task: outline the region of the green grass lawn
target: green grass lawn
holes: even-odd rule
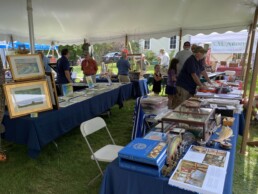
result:
[[[90,159],[90,153],[85,141],[82,136],[78,126],[65,135],[57,139],[58,151],[52,143],[44,147],[38,159],[35,160],[28,157],[27,152],[27,147],[22,145],[15,144],[4,141],[2,145],[7,149],[8,161],[0,163],[0,193],[3,194],[83,194],[97,194],[99,190],[101,182],[100,178],[90,186],[86,184],[99,172],[95,162]],[[234,180],[233,186],[234,194],[253,194],[257,193],[258,177],[258,149],[249,147],[247,149],[249,154],[245,156],[236,153]],[[125,103],[124,108],[120,109],[116,105],[111,109],[112,113],[110,118],[104,118],[117,144],[121,145],[125,145],[130,142],[132,126],[132,118],[135,100],[130,100]],[[90,140],[93,144],[95,148],[99,148],[110,141],[106,137],[107,134],[103,131],[90,136]],[[257,123],[251,130],[252,136],[258,139]],[[241,138],[238,139],[238,151],[241,142]],[[106,163],[101,166],[105,168]]]

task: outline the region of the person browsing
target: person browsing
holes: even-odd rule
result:
[[[44,55],[43,51],[39,51],[38,54],[41,56],[43,64],[44,64],[45,72],[51,72],[51,67],[49,65],[49,59]]]
[[[126,59],[127,55],[125,52],[122,52],[121,57],[117,62],[118,74],[119,83],[120,82],[130,82],[129,75],[130,65],[129,61]]]
[[[186,60],[192,55],[192,51],[190,49],[191,45],[190,42],[186,41],[188,42],[184,42],[183,49],[183,50],[178,52],[175,57],[175,58],[179,60],[179,63],[177,69],[178,74],[180,73],[183,66]]]
[[[61,52],[62,57],[57,61],[57,83],[60,84],[64,84],[71,83],[73,82],[71,78],[70,69],[70,64],[68,60],[69,56],[69,52],[67,48],[63,48]]]
[[[168,108],[171,109],[172,109],[172,105],[173,99],[176,94],[176,88],[177,72],[177,67],[179,63],[179,60],[175,58],[173,58],[170,63],[170,65],[168,71],[168,76],[166,88],[166,93],[168,96]]]
[[[153,82],[153,91],[155,95],[159,95],[159,94],[161,90],[161,84],[163,77],[162,79],[162,74],[160,72],[160,65],[155,65],[154,70],[154,72],[153,79],[154,77]]]
[[[177,88],[177,93],[175,97],[175,103],[173,103],[173,108],[177,106],[195,94],[197,86],[204,88],[206,88],[206,86],[201,83],[200,79],[200,75],[203,75],[206,80],[211,84],[212,84],[203,66],[202,61],[202,60],[205,56],[206,51],[203,47],[199,46],[197,46],[194,51],[194,54],[188,58],[184,64],[182,69],[177,79],[177,83],[176,90]]]
[[[86,76],[91,76],[92,78],[92,80],[95,84],[96,82],[96,74],[98,70],[97,64],[95,60],[91,58],[89,53],[87,52],[86,51],[85,58],[82,62],[81,65],[81,70],[83,71],[84,77],[84,82],[86,82]]]
[[[164,49],[160,49],[160,56],[159,54],[160,62],[161,74],[164,75],[168,74],[167,73],[168,68],[169,64],[170,58],[168,54]]]

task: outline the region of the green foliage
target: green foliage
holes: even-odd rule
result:
[[[171,50],[170,54],[169,55],[170,59],[173,59],[176,53],[175,54],[176,51],[175,50]]]
[[[143,54],[145,54],[145,58],[151,63],[149,64],[153,64],[158,61],[156,54],[152,51],[150,50],[148,51],[147,51]]]
[[[140,53],[140,44],[139,43],[134,41],[130,41],[131,47],[134,54],[136,54]]]
[[[73,65],[75,65],[79,57],[81,57],[83,53],[82,46],[83,45],[60,45],[58,49],[60,54],[61,52],[61,50],[65,48],[67,48],[69,50],[70,56],[69,61],[70,59],[73,63]]]
[[[51,143],[44,147],[38,159],[34,160],[27,156],[27,146],[7,142],[3,140],[3,146],[7,151],[8,161],[0,163],[0,180],[1,184],[0,189],[0,194],[60,194],[95,194],[99,193],[101,182],[101,178],[97,179],[91,186],[86,186],[99,172],[99,171],[94,161],[89,158],[91,154],[80,132],[79,127],[77,127],[68,133],[54,141],[58,144],[58,149]],[[236,152],[234,171],[233,188],[234,194],[253,194],[257,193],[258,177],[258,169],[257,165],[258,159],[258,155],[257,148],[250,147],[246,148],[249,154],[245,156],[238,153],[239,147],[241,143],[241,137],[239,137],[238,145]],[[132,121],[132,117],[134,109],[135,99],[124,102],[124,106],[121,110],[117,105],[111,109],[112,113],[110,118],[104,118],[117,145],[126,145],[131,140]],[[102,132],[90,135],[89,139],[93,146],[94,151],[109,142],[105,129]],[[251,137],[258,137],[257,124],[251,127]],[[101,163],[104,170],[107,163]],[[233,163],[228,165],[234,165]]]
[[[102,61],[102,57],[106,54],[110,52],[117,52],[121,51],[124,47],[124,43],[118,42],[111,42],[113,43],[108,43],[94,44],[94,51],[93,55],[98,64],[100,64]],[[63,48],[67,48],[68,49],[70,53],[70,56],[69,60],[73,61],[74,65],[76,63],[79,57],[84,57],[82,56],[83,54],[82,45],[60,45],[59,47],[59,51],[60,53]],[[133,52],[134,53],[139,53],[140,47],[139,43],[138,42],[130,41]]]

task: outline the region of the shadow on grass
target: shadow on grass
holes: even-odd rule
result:
[[[256,147],[251,147],[247,146],[246,149],[246,153],[248,154],[244,155],[240,154],[239,152],[241,145],[242,137],[240,136],[239,135],[237,148],[238,152],[236,154],[235,164],[235,168],[233,186],[233,190],[234,194],[244,194],[242,193],[250,194],[254,194],[258,193],[258,164],[257,166],[258,158],[258,148]],[[255,124],[251,126],[250,132],[251,136],[251,140],[257,139],[258,137],[258,124]]]

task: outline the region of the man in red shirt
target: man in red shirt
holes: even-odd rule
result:
[[[81,66],[81,70],[83,71],[84,75],[84,82],[86,82],[86,81],[85,77],[87,76],[91,76],[94,83],[96,83],[96,74],[98,70],[97,64],[95,60],[91,58],[89,53],[86,53],[85,55],[85,59],[82,61]]]

